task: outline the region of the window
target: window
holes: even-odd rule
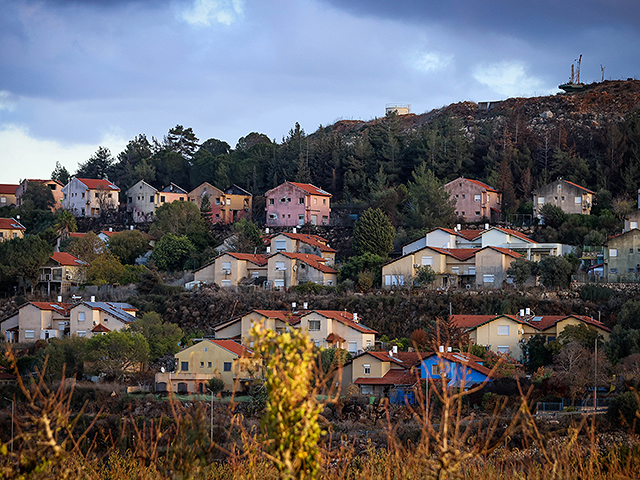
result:
[[[212,368],[212,362],[208,362],[208,368]]]
[[[629,249],[629,254],[633,254],[634,253],[634,249],[632,248]]]
[[[618,272],[617,268],[609,268],[609,273],[618,273]]]
[[[452,273],[455,274],[459,274],[459,269],[461,268],[457,267],[452,267]]]
[[[258,271],[252,271],[251,277],[255,279],[255,278],[259,278],[260,272]]]
[[[221,286],[226,287],[230,287],[231,285],[231,280],[222,280],[221,282]]]
[[[326,205],[326,199],[323,199],[323,205]]]
[[[299,200],[299,204],[302,204],[300,205],[304,204],[304,197],[300,197]]]
[[[317,205],[317,198],[314,198],[314,205]]]
[[[635,222],[630,222],[630,229],[637,229],[638,227],[638,223],[637,221]]]
[[[558,196],[554,196],[554,200],[558,201],[556,200],[558,200]]]
[[[480,216],[480,211],[475,211],[475,215],[478,216]]]
[[[355,341],[349,341],[348,344],[348,351],[351,353],[357,353],[357,342]]]
[[[86,337],[86,331],[77,331],[77,336],[80,337]]]
[[[465,212],[463,211],[461,212],[462,216],[465,216]]]
[[[475,275],[476,273],[475,266],[473,267],[469,267],[468,271],[469,275]]]
[[[284,287],[285,285],[284,279],[275,279],[274,282],[274,286],[277,287]]]
[[[366,348],[368,349],[372,347],[372,341],[370,340],[366,340]]]
[[[132,203],[132,197],[128,197],[128,203]]]
[[[373,386],[369,385],[361,385],[361,394],[364,395],[368,395],[373,394]]]
[[[564,201],[565,200],[565,196],[563,196],[565,195],[561,196],[561,200]]]
[[[298,223],[299,225],[303,225],[304,223],[304,215],[300,214],[299,216],[298,214]]]
[[[433,257],[431,256],[423,256],[422,259],[422,265],[424,266],[428,265],[432,266],[433,264]]]
[[[226,199],[226,205],[230,205],[231,204],[231,200],[229,199],[230,198]]]
[[[161,196],[160,198],[161,202],[165,202],[165,196]]]
[[[371,373],[371,365],[369,364],[365,364],[363,365],[364,371],[364,375],[370,375]]]
[[[189,362],[187,361],[182,361],[181,364],[181,370],[184,371],[189,371]]]
[[[85,312],[79,312],[78,317],[78,321],[80,322],[84,322],[85,320]]]
[[[276,251],[280,252],[285,251],[286,251],[286,240],[276,240],[275,244],[276,248]]]
[[[312,331],[319,331],[320,329],[320,324],[321,324],[320,320],[309,320],[309,330]]]
[[[222,262],[222,269],[225,270],[231,270],[231,262]]]
[[[498,328],[498,335],[504,335],[508,336],[510,333],[510,326],[508,325],[499,325]]]
[[[544,205],[545,203],[545,197],[538,197],[538,205]]]
[[[385,285],[404,285],[404,275],[385,275]]]
[[[483,283],[494,283],[494,275],[492,274],[487,274],[483,275]]]
[[[617,257],[617,249],[610,249],[609,252],[609,256],[612,257]]]
[[[574,200],[575,204],[580,204],[582,200],[583,199],[579,196],[576,196]]]
[[[227,372],[231,371],[232,367],[232,362],[224,362],[223,370],[226,372]]]
[[[464,194],[462,194],[462,199],[465,199],[466,197],[466,195]]]
[[[109,319],[105,317],[104,319],[103,317],[103,323],[108,323]]]
[[[208,352],[208,347],[204,347],[204,352]]]
[[[202,360],[200,363],[200,368],[204,368],[204,363]]]
[[[35,338],[35,330],[25,330],[25,338],[30,339]]]
[[[434,376],[440,376],[442,372],[441,365],[439,364],[435,364],[431,365],[431,375]]]
[[[474,201],[476,202],[480,202],[481,200],[481,195],[479,194],[475,194],[474,197]]]
[[[510,349],[510,347],[508,346],[498,346],[497,348],[497,352],[501,354],[505,354],[509,353]]]
[[[279,271],[283,271],[286,269],[285,266],[285,262],[283,261],[276,261],[275,268],[275,269]]]

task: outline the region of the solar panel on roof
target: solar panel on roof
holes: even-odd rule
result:
[[[544,318],[541,316],[535,316],[537,317],[533,317],[532,321],[540,321]]]

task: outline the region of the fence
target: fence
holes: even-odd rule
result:
[[[594,401],[593,397],[589,398],[583,398],[572,401],[569,399],[563,399],[559,402],[537,402],[536,407],[536,413],[554,412],[558,412],[562,411],[566,408],[573,407],[577,409],[593,409]],[[607,409],[610,405],[610,398],[596,398],[596,409]]]

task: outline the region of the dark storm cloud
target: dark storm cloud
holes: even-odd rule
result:
[[[640,9],[637,0],[612,0],[588,1],[570,0],[559,2],[555,0],[532,0],[526,1],[502,0],[485,1],[469,0],[430,0],[417,2],[413,0],[396,0],[392,2],[385,0],[322,0],[327,3],[358,16],[369,16],[399,20],[410,23],[441,23],[458,26],[465,26],[475,30],[496,31],[520,37],[535,39],[542,42],[573,35],[584,29],[605,26],[622,27],[640,30]]]

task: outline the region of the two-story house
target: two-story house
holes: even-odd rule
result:
[[[221,287],[226,287],[237,286],[242,283],[250,283],[261,280],[266,282],[267,276],[267,256],[260,254],[251,254],[231,252],[226,252],[215,259],[214,262],[200,269],[195,271],[195,280],[207,283],[214,283]]]
[[[57,292],[61,294],[68,291],[70,287],[85,282],[86,268],[90,265],[71,254],[64,252],[54,252],[47,263],[40,268],[40,273],[39,282],[46,286],[47,296],[53,292]]]
[[[169,391],[181,394],[193,393],[206,394],[208,381],[215,377],[222,379],[224,383],[224,390],[228,392],[235,392],[244,390],[253,379],[263,378],[263,374],[260,360],[253,357],[253,352],[240,344],[231,340],[225,340],[203,339],[194,345],[183,350],[175,355],[176,371],[156,373],[156,391]]]
[[[0,184],[0,207],[9,206],[16,206],[16,189],[20,186],[17,184]]]
[[[589,215],[593,204],[593,199],[595,192],[567,180],[559,179],[557,181],[548,184],[533,191],[533,213],[535,218],[541,218],[540,211],[545,204],[551,204],[560,207],[566,214],[582,214]]]
[[[603,272],[605,279],[610,282],[633,281],[640,279],[640,229],[634,228],[620,234],[608,238],[604,245],[604,259]]]
[[[265,193],[266,201],[266,226],[296,226],[309,223],[313,225],[328,225],[330,217],[330,204],[331,194],[311,184],[291,182],[287,181]]]
[[[90,179],[73,177],[62,189],[63,196],[62,201],[63,208],[70,211],[78,216],[97,217],[108,212],[117,210],[118,204],[118,197],[120,190],[116,185],[109,181],[104,179]]]
[[[171,184],[167,186],[161,190],[156,193],[156,200],[155,198],[156,208],[157,208],[167,203],[171,203],[175,201],[188,201],[188,193],[184,189],[173,183],[169,183]]]
[[[65,186],[60,182],[56,180],[29,179],[22,181],[15,191],[16,201],[16,206],[21,206],[23,203],[22,198],[28,187],[29,183],[40,183],[47,186],[51,190],[54,201],[54,205],[50,208],[54,210],[62,208],[62,200],[63,196],[62,189]]]
[[[326,265],[334,265],[336,249],[329,247],[327,240],[317,235],[296,233],[283,232],[272,236],[269,240],[269,253],[284,252],[310,254],[318,256],[324,259]]]
[[[493,222],[501,220],[501,193],[496,190],[492,187],[480,181],[460,177],[444,185],[445,190],[456,203],[456,216],[470,222],[477,222],[489,220]]]
[[[23,238],[26,228],[15,219],[13,218],[0,218],[0,242],[7,241],[16,238]]]
[[[126,210],[134,222],[148,222],[153,221],[155,215],[155,211],[157,207],[157,200],[158,193],[157,189],[143,180],[140,180],[126,191],[126,200],[127,198]]]
[[[233,223],[243,218],[249,218],[251,213],[252,205],[252,194],[234,184],[229,188],[223,191],[207,182],[204,182],[189,193],[188,197],[200,210],[203,198],[207,195],[211,208],[211,222],[215,224],[219,222],[224,223]]]
[[[100,335],[112,331],[118,331],[128,327],[131,323],[135,321],[137,309],[131,305],[126,303],[108,302],[96,302],[93,297],[90,302],[85,301],[77,303],[70,307],[69,322],[69,331],[70,335],[76,335],[80,337],[91,337],[95,335]]]
[[[1,331],[8,343],[30,343],[40,339],[59,338],[69,334],[69,311],[71,304],[59,302],[28,302],[20,306],[17,313],[4,319],[0,324]]]
[[[267,278],[273,288],[288,288],[292,286],[311,282],[322,285],[337,285],[337,270],[330,267],[325,264],[326,260],[316,255],[310,254],[286,252],[277,252],[268,257],[268,269]]]

